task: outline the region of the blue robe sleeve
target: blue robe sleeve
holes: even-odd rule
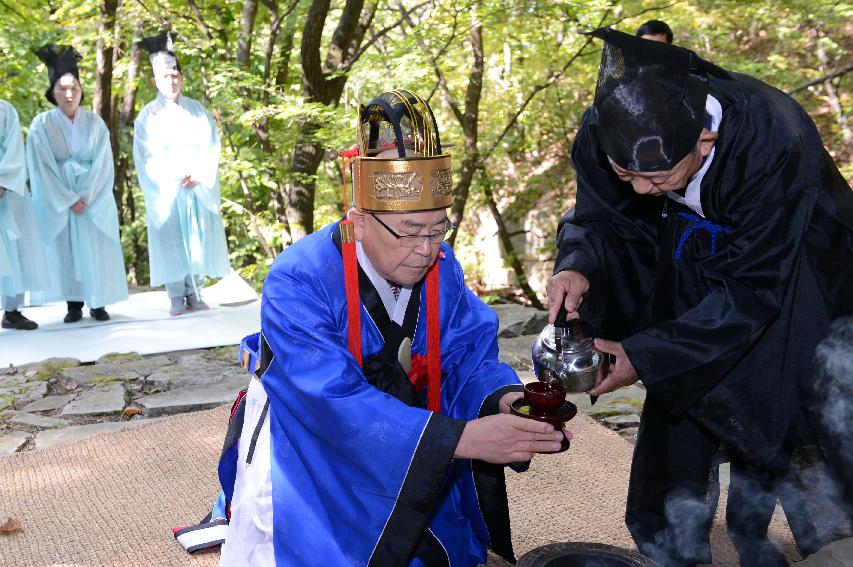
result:
[[[65,225],[68,209],[79,200],[80,196],[74,192],[65,179],[52,149],[45,124],[50,118],[50,111],[38,115],[33,121],[28,135],[26,147],[26,159],[34,198],[49,206],[49,211],[44,207],[38,208],[42,229],[48,241],[57,235]]]
[[[25,156],[25,152],[18,115],[13,106],[5,101],[0,101],[0,187],[20,195],[26,195],[26,182],[27,178]]]
[[[270,400],[270,422],[272,441],[272,477],[276,557],[279,564],[305,563],[309,557],[321,557],[330,564],[343,564],[351,560],[378,565],[403,564],[422,533],[449,466],[465,422],[409,406],[369,385],[346,346],[345,317],[331,308],[335,305],[318,279],[324,275],[272,269],[264,288],[262,311],[262,331],[273,352],[273,361],[261,380]],[[394,511],[405,511],[405,532],[400,539],[382,538],[389,518]]]
[[[113,192],[114,180],[114,164],[108,129],[102,119],[96,113],[85,111],[90,119],[88,131],[80,134],[90,136],[89,144],[92,151],[91,160],[77,178],[76,183],[77,187],[83,188],[87,197],[88,207],[84,214],[90,218],[95,226],[114,241],[119,242],[119,231],[117,211]]]

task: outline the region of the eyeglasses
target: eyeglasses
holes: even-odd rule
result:
[[[445,230],[439,231],[425,235],[403,235],[399,234],[378,218],[375,214],[371,213],[371,216],[389,232],[393,236],[397,238],[401,246],[407,248],[416,248],[424,242],[427,241],[434,244],[440,243],[447,239],[448,235],[457,227],[447,219]]]

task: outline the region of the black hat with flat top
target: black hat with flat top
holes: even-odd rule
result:
[[[163,32],[157,35],[144,38],[135,44],[139,47],[146,50],[149,54],[149,60],[152,66],[152,70],[156,74],[166,71],[173,70],[181,71],[181,68],[174,51],[173,43],[177,37],[176,33],[168,32]]]
[[[57,81],[63,76],[67,74],[71,74],[79,81],[79,77],[78,62],[83,58],[72,46],[64,45],[47,44],[33,51],[35,55],[47,66],[50,85],[45,94],[48,101],[55,105],[57,104],[53,93],[53,89]]]
[[[670,170],[696,146],[706,118],[705,103],[709,91],[707,75],[732,78],[726,71],[704,60],[691,51],[671,44],[646,40],[608,28],[600,28],[585,34],[605,40],[593,106],[598,114],[597,136],[602,149],[619,166],[630,171],[649,172]]]

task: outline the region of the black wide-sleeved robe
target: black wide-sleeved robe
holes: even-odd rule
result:
[[[643,507],[653,506],[662,517],[668,494],[681,481],[701,483],[711,466],[711,452],[722,442],[736,457],[759,468],[772,461],[815,394],[815,347],[828,334],[831,321],[853,310],[853,193],[825,150],[820,135],[806,112],[789,96],[753,78],[733,73],[730,79],[709,77],[710,94],[723,108],[713,155],[699,186],[700,206],[698,211],[670,198],[638,195],[613,172],[597,140],[598,117],[595,108],[587,110],[571,151],[578,183],[576,207],[560,222],[555,273],[568,269],[578,270],[590,280],[590,290],[581,307],[581,316],[594,324],[605,338],[620,341],[648,392],[632,470],[627,519],[637,542],[654,539],[667,521],[644,516]]]

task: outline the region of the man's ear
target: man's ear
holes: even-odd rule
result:
[[[354,235],[357,242],[363,240],[364,230],[365,213],[354,207],[349,210],[347,215],[348,219],[352,221],[354,226]]]
[[[703,159],[708,156],[717,138],[717,133],[704,128],[703,128],[700,134],[700,137],[698,143],[698,147],[700,154]]]

